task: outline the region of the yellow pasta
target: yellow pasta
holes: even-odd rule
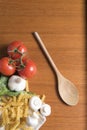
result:
[[[0,118],[0,125],[4,125],[5,126],[5,130],[21,130],[19,129],[26,130],[33,130],[33,128],[31,127],[26,127],[26,118],[29,114],[29,100],[32,96],[30,93],[30,95],[26,93],[22,93],[17,96],[12,96],[14,97],[6,96],[8,97],[3,96],[1,97],[0,106],[0,110],[2,114],[2,116]],[[26,84],[26,91],[29,91],[28,82]],[[44,94],[41,98],[42,102],[43,101],[45,100],[45,96]],[[41,96],[39,95],[38,95],[39,97]]]
[[[9,122],[9,120],[8,109],[5,109],[4,113],[5,111],[5,120],[8,122],[6,124],[10,123]]]
[[[14,107],[12,107],[9,112],[10,117],[13,119],[16,117],[16,112]]]
[[[24,94],[21,93],[18,97],[17,102],[20,102],[22,99]]]
[[[29,89],[28,80],[26,80],[26,91],[29,92]]]
[[[13,101],[16,102],[16,96],[13,96]]]
[[[9,130],[9,125],[6,125],[5,128],[7,130]]]
[[[19,124],[18,128],[22,128],[22,130],[25,126],[26,124],[23,120],[20,125]]]
[[[33,130],[33,128],[32,127],[28,127],[23,130]]]
[[[4,102],[0,102],[0,106],[4,106],[6,104]]]
[[[25,98],[24,101],[27,106],[28,101],[29,100]]]
[[[6,103],[9,101],[5,98],[7,97],[2,97],[1,100]]]
[[[26,94],[20,94],[20,95],[16,97],[12,96],[14,97],[7,97],[7,98],[6,100],[4,96],[2,96],[2,99],[0,103],[1,107],[0,106],[0,111],[2,111],[2,119],[0,120],[0,124],[3,125],[5,125],[6,129],[7,130],[15,130],[21,128],[22,126],[24,130],[26,130],[25,126],[26,120],[25,118],[28,116],[28,112],[29,108],[28,103],[31,96],[30,95],[25,93]],[[25,121],[23,126],[23,124],[21,124],[21,120]]]
[[[24,113],[24,115],[22,116],[27,117],[29,108],[27,107],[29,106],[25,106]]]
[[[17,123],[16,121],[13,125],[12,123],[12,128],[11,126],[10,130],[15,130],[18,126],[20,123],[18,120]]]
[[[47,96],[43,95],[42,95],[41,99],[43,103],[44,101],[46,97]]]
[[[20,119],[20,105],[17,109],[16,121],[19,121]]]

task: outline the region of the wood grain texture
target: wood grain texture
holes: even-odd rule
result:
[[[9,43],[14,40],[20,40],[24,42],[27,47],[29,52],[29,56],[36,62],[38,70],[37,75],[33,79],[29,79],[30,90],[35,92],[39,94],[46,94],[46,102],[50,104],[52,108],[52,112],[51,116],[47,118],[47,121],[41,129],[42,130],[87,130],[87,97],[86,92],[87,94],[86,69],[86,59],[86,51],[87,46],[85,40],[85,3],[81,0],[26,0],[0,0],[0,57],[6,55],[6,48]],[[64,76],[72,81],[77,87],[79,91],[80,100],[77,106],[73,107],[68,106],[62,102],[58,94],[57,89],[56,82],[56,78],[53,72],[44,56],[39,47],[32,34],[36,30],[40,35],[44,42],[55,63],[60,71]]]

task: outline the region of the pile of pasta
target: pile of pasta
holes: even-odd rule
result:
[[[27,94],[20,94],[17,98],[16,96],[12,97],[8,97],[2,96],[1,98],[0,107],[1,105],[0,110],[2,114],[0,121],[0,125],[6,126],[5,127],[5,129],[8,130],[20,130],[20,128],[24,130],[33,130],[33,128],[29,127],[26,128],[26,117],[27,117],[29,113],[28,114],[29,108],[28,100],[30,99],[30,96]]]
[[[33,128],[31,127],[26,126],[26,117],[29,116],[29,99],[33,96],[26,93],[21,93],[20,95],[11,97],[9,96],[3,96],[1,97],[0,106],[0,110],[1,114],[0,119],[0,126],[5,126],[5,130],[33,130]],[[42,95],[41,100],[44,100],[44,96],[43,97]]]

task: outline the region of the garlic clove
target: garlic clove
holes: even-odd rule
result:
[[[46,121],[46,117],[41,115],[40,113],[39,115],[38,124],[34,130],[39,130],[42,126],[42,124],[43,126]]]
[[[37,119],[38,114],[37,116],[34,112],[32,115],[27,117],[26,120],[28,126],[36,127],[38,124],[38,117]]]
[[[47,104],[43,104],[40,109],[41,114],[44,116],[49,116],[51,113],[51,106]]]
[[[35,96],[31,97],[31,99],[29,101],[29,106],[32,110],[37,111],[41,108],[42,102],[40,98],[36,96]]]
[[[35,112],[34,111],[32,115],[27,117],[26,120],[27,125],[26,123],[26,125],[31,127],[35,130],[39,130],[41,127],[46,121],[46,117],[41,115],[40,113],[38,114]]]

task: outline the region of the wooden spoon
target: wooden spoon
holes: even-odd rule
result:
[[[32,33],[34,34],[34,36],[38,42],[40,46],[44,52],[47,57],[47,58],[49,61],[51,65],[54,70],[55,73],[57,77],[58,87],[59,94],[63,101],[67,104],[73,106],[77,104],[79,100],[79,96],[78,91],[74,84],[64,77],[59,71],[51,57],[46,48],[38,33],[36,32]]]

